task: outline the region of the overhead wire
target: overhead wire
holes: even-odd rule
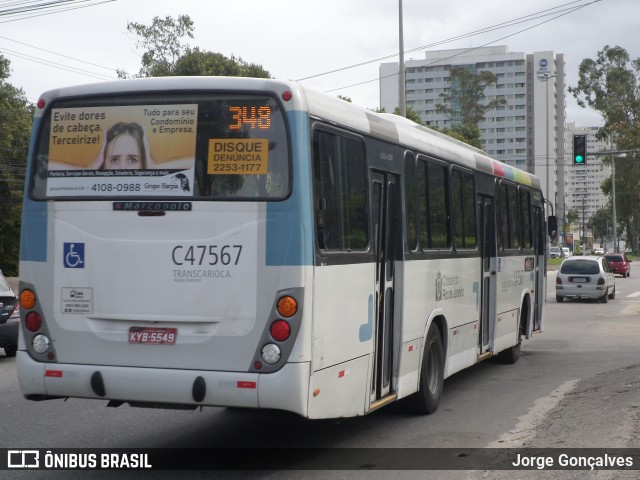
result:
[[[0,9],[0,17],[9,16],[17,17],[8,20],[0,21],[0,23],[5,23],[22,20],[30,18],[84,8],[112,2],[117,0],[55,0],[32,5],[23,5],[26,3],[37,3],[35,2],[16,2],[22,7],[6,9]],[[28,12],[44,10],[42,14],[26,15]],[[71,5],[66,8],[65,5]],[[74,5],[75,4],[83,4],[81,5]]]
[[[471,47],[462,51],[440,59],[428,64],[440,63],[444,60],[454,58],[461,55],[490,45],[551,22],[557,19],[604,0],[593,0],[586,4],[579,5],[562,10],[557,9],[577,2],[575,1],[556,7],[554,12],[543,15],[527,20],[530,21],[540,18],[556,15],[544,21],[512,33],[475,47]],[[391,74],[360,82],[336,88],[325,90],[326,93],[350,88],[382,80],[382,79],[395,77],[399,75],[398,73]],[[452,39],[440,41],[430,45],[413,48],[404,53],[408,53],[429,48],[456,40],[474,36],[480,33],[471,32],[470,33],[452,38]],[[326,72],[326,74],[333,73],[379,61],[379,59],[369,61],[360,63]],[[476,31],[481,33],[504,28],[524,22],[520,21],[516,23],[503,22],[501,25],[507,24],[509,25],[494,28],[490,27]],[[324,74],[318,74],[298,80],[301,81],[323,75]],[[398,55],[397,53],[384,57],[391,58]]]
[[[565,7],[585,0],[574,0],[574,1],[552,8],[543,10],[527,15],[473,31],[421,46],[412,48],[404,51],[403,53],[407,54],[463,39],[526,22],[549,16],[561,12],[574,9],[577,7],[571,7],[564,10],[558,10]],[[400,54],[396,52],[384,56],[338,68],[328,71],[300,78],[295,81],[302,81],[343,71],[396,57]],[[552,13],[546,13],[552,11]]]
[[[0,20],[0,23],[4,23],[79,9],[112,2],[117,0],[55,0],[42,2],[41,0],[21,1],[0,1],[0,17],[22,14],[34,11],[43,10],[43,12],[36,15],[25,16],[4,21]],[[4,53],[14,57],[19,58],[62,70],[100,80],[113,80],[117,78],[116,69],[108,67],[76,58],[2,36],[1,39],[9,41],[67,59],[94,67],[115,72],[111,76],[66,64],[61,63],[9,49],[5,47],[0,47],[0,53]],[[5,7],[19,6],[15,8],[5,8]]]

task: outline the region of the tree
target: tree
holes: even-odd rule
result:
[[[406,118],[420,125],[424,125],[424,123],[417,112],[413,110],[411,106],[407,105],[406,110]],[[400,111],[399,107],[396,107],[393,113],[396,115],[400,115]]]
[[[22,194],[27,155],[31,132],[31,127],[34,109],[33,105],[29,103],[22,90],[15,87],[7,82],[10,74],[10,61],[0,55],[0,132],[0,194],[0,254],[0,267],[6,275],[13,276],[18,275],[20,230]]]
[[[182,15],[174,20],[170,15],[163,19],[157,16],[153,18],[150,26],[132,22],[127,22],[127,30],[137,36],[136,47],[144,50],[141,61],[142,65],[137,77],[164,76],[171,75],[176,62],[187,51],[187,46],[181,42],[185,36],[193,38],[194,23],[188,15]],[[127,77],[127,73],[119,69],[118,73],[121,78]]]
[[[484,148],[483,142],[480,135],[480,129],[476,126],[463,124],[454,126],[452,129],[438,129],[439,131],[470,145],[480,149]]]
[[[602,240],[610,235],[610,229],[612,221],[612,209],[609,205],[609,207],[598,209],[589,220],[589,223],[593,226],[593,230],[594,238],[598,238]]]
[[[417,112],[413,110],[411,106],[407,105],[406,108],[406,118],[413,121],[419,125],[424,126],[424,123]],[[379,113],[387,113],[384,107],[373,109],[374,112]],[[394,110],[393,114],[400,116],[400,110],[398,106]]]
[[[144,50],[142,57],[142,65],[137,77],[188,76],[236,76],[266,78],[270,78],[269,72],[259,65],[246,62],[240,58],[235,56],[227,57],[219,53],[201,50],[197,47],[192,48],[183,42],[184,37],[193,38],[194,24],[189,15],[182,15],[175,19],[168,16],[164,18],[154,17],[150,26],[129,22],[126,29],[137,36],[136,47]],[[122,79],[130,76],[125,72],[119,69],[118,74]]]
[[[568,87],[581,107],[588,107],[598,112],[604,120],[604,125],[597,134],[600,139],[607,138],[614,144],[616,150],[640,150],[640,59],[633,60],[625,49],[619,46],[611,47],[606,45],[597,54],[597,59],[583,59],[579,67],[579,80],[576,87]],[[637,160],[616,159],[616,172],[624,171],[624,175],[617,175],[616,180],[616,206],[617,216],[621,224],[626,224],[633,242],[637,239],[640,228],[640,191],[637,187],[640,182],[640,166]],[[610,194],[610,181],[608,187],[603,184],[603,190]],[[610,163],[612,159],[604,159],[603,163]]]
[[[573,209],[572,209],[570,210],[569,210],[566,216],[567,223],[571,225],[572,224],[578,223],[580,218],[580,215],[577,210]]]
[[[449,79],[451,86],[448,92],[439,94],[444,103],[436,105],[436,112],[448,115],[453,126],[462,125],[476,127],[485,117],[486,112],[506,104],[506,99],[500,98],[492,100],[487,103],[482,103],[485,99],[484,90],[489,86],[497,83],[496,75],[488,71],[483,71],[479,73],[474,73],[468,68],[460,66],[450,68]]]
[[[199,76],[224,76],[247,77],[270,78],[270,74],[261,65],[247,63],[243,59],[232,56],[229,58],[219,53],[202,51],[198,47],[190,49],[176,61],[175,65],[170,75]]]
[[[429,126],[429,128],[440,132],[462,142],[480,149],[483,149],[482,141],[480,137],[480,128],[467,125],[459,125],[451,129],[441,129],[435,126]],[[407,105],[407,118],[424,127],[425,125],[418,113],[411,108],[411,106]],[[378,113],[385,113],[386,111],[383,107],[373,110]],[[394,110],[394,115],[400,115],[400,111],[397,106]]]

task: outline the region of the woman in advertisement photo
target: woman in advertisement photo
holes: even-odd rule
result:
[[[131,123],[119,122],[114,125],[107,131],[104,151],[101,151],[97,158],[102,163],[98,168],[105,170],[116,170],[147,169],[147,148],[145,148],[145,141],[144,132],[141,126],[136,123]]]

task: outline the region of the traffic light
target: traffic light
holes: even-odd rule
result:
[[[586,135],[580,134],[582,135],[573,135],[573,165],[577,166],[586,165],[586,157],[587,153],[586,148]]]

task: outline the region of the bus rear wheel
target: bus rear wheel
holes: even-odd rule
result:
[[[419,390],[415,393],[406,398],[404,404],[409,412],[421,414],[429,414],[435,412],[439,405],[443,389],[444,371],[444,351],[440,331],[437,325],[432,324],[429,329],[423,354],[423,358],[421,368]]]

